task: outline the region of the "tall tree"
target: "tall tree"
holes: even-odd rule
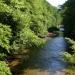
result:
[[[62,7],[64,11],[63,18],[63,22],[65,29],[65,35],[75,39],[75,0],[69,0],[62,6],[64,7]]]

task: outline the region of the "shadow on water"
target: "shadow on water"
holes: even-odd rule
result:
[[[16,70],[12,71],[13,73],[13,75],[22,75],[22,73],[24,70],[31,69],[31,70],[36,69],[40,69],[40,71],[45,71],[46,70],[51,73],[53,73],[48,75],[56,75],[54,74],[58,71],[63,71],[65,69],[66,65],[66,64],[62,59],[62,54],[66,49],[66,43],[63,37],[57,37],[50,39],[47,43],[43,48],[43,49],[38,51],[38,54],[36,51],[35,53],[32,58],[31,56],[30,58],[27,62],[26,60],[21,63],[13,68]],[[23,74],[26,75],[28,74]],[[30,75],[32,75],[31,73]],[[39,75],[38,73],[37,75]]]

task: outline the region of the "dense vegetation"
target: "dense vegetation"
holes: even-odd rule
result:
[[[74,66],[75,62],[75,41],[70,39],[71,38],[66,38],[66,39],[68,43],[68,48],[67,52],[64,53],[64,57],[65,61],[66,61],[70,64],[72,65],[73,64]]]
[[[61,24],[60,23],[60,21],[58,21],[58,18],[60,18],[60,15],[58,14],[59,12],[56,8],[52,6],[47,2],[44,0],[31,0],[33,1],[25,0],[20,0],[22,1],[16,0],[0,0],[0,35],[1,33],[0,40],[0,44],[1,48],[4,48],[1,50],[5,50],[9,52],[10,52],[10,49],[13,53],[16,49],[16,51],[21,50],[25,50],[25,48],[38,47],[43,43],[44,43],[44,40],[41,39],[41,37],[45,37],[47,34],[47,30],[48,28],[53,26]]]
[[[5,41],[2,37],[1,40],[2,38],[5,42],[5,46],[3,42],[3,41],[1,42],[0,43],[1,43],[1,47],[6,49],[8,50],[7,48],[10,46],[10,47],[9,51],[10,49],[13,50],[23,50],[21,49],[25,50],[23,49],[28,48],[35,46],[38,46],[42,44],[43,40],[39,37],[45,37],[47,34],[47,29],[52,26],[59,25],[60,22],[58,20],[58,10],[54,7],[49,4],[44,0],[31,0],[33,1],[25,0],[20,0],[22,1],[16,0],[0,0],[0,22],[1,28],[3,25],[3,28],[7,28],[3,31],[6,31],[2,34],[6,34],[5,37],[6,37]],[[2,44],[2,42],[3,43],[3,47]],[[3,30],[2,27],[1,29]],[[7,35],[9,36],[6,36]]]
[[[63,22],[65,29],[65,35],[71,38],[75,39],[75,35],[74,37],[75,33],[75,0],[69,0],[62,6],[63,12]]]
[[[0,75],[12,75],[8,66],[4,61],[0,61]]]
[[[68,52],[65,52],[64,56],[67,61],[71,64],[75,64],[75,40],[74,42],[75,38],[75,0],[67,0],[67,2],[62,6],[63,16],[63,22],[65,30],[65,36],[69,38],[67,39],[68,41],[69,46],[67,47],[69,47],[67,51]]]
[[[47,33],[48,28],[53,27],[57,27],[61,22],[61,17],[60,13],[56,7],[54,7],[51,5],[45,0],[0,0],[0,60],[3,61],[4,61],[7,56],[12,54],[21,52],[27,49],[34,48],[38,48],[42,46],[45,42],[46,41],[41,38],[44,37],[48,34]],[[4,75],[11,75],[11,73],[9,73],[9,72],[5,74],[5,73],[2,72],[6,70],[2,69],[0,71],[1,71],[0,73],[3,73],[3,74]],[[5,66],[3,67],[7,67],[5,64],[5,63],[0,62],[0,66],[2,63],[2,65],[4,64]]]
[[[69,0],[62,6],[62,10],[61,11],[59,10],[55,7],[50,4],[45,0],[0,0],[0,67],[1,65],[0,71],[0,75],[12,75],[8,66],[6,62],[4,61],[8,61],[5,59],[10,55],[14,55],[15,53],[20,54],[18,53],[22,54],[25,51],[29,49],[33,54],[34,49],[38,49],[43,46],[46,41],[42,38],[45,38],[47,36],[48,32],[49,29],[54,28],[59,29],[55,27],[57,27],[61,24],[62,18],[60,17],[62,17],[61,13],[63,13],[63,22],[62,22],[64,25],[65,30],[65,34],[66,36],[74,39],[74,40],[68,39],[67,37],[68,44],[69,42],[69,47],[67,51],[67,52],[64,53],[64,56],[65,60],[72,64],[75,64],[75,41],[74,41],[75,39],[75,26],[74,24],[75,20],[74,16],[75,18],[75,1],[73,0]]]

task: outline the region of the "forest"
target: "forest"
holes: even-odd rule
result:
[[[26,52],[29,52],[34,53],[35,48],[37,51],[45,45],[47,41],[46,42],[45,38],[48,34],[48,29],[52,27],[58,28],[59,26],[59,25],[63,24],[64,26],[65,32],[64,30],[65,39],[68,41],[69,45],[68,50],[64,53],[64,57],[65,61],[69,62],[71,64],[75,64],[75,32],[75,24],[74,26],[75,18],[75,1],[73,0],[69,0],[64,3],[60,8],[55,7],[50,4],[45,0],[0,0],[0,75],[13,75],[9,66],[8,62],[8,58],[10,57],[14,57],[15,55],[26,54]],[[28,55],[29,57],[29,54]]]

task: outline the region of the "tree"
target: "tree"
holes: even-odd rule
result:
[[[65,35],[74,39],[75,39],[75,35],[74,37],[75,33],[75,0],[69,0],[62,6],[64,7],[62,7],[64,12],[63,15],[63,22],[65,29]]]
[[[14,48],[13,49],[13,50],[16,49],[21,50],[21,48],[25,50],[25,48],[29,48],[28,47],[30,48],[32,45],[32,47],[36,45],[37,48],[37,44],[38,46],[38,47],[42,44],[44,40],[40,37],[45,37],[47,35],[48,31],[47,32],[48,28],[49,28],[53,26],[57,26],[59,23],[58,16],[59,14],[57,8],[52,6],[53,5],[51,5],[45,0],[30,0],[32,1],[28,0],[0,0],[0,22],[3,26],[5,25],[10,26],[11,32],[12,30],[11,34],[12,32],[12,37],[10,41],[9,39],[10,43],[10,47],[11,47],[10,49]],[[38,40],[38,44],[37,43]],[[36,41],[33,41],[34,40]]]

